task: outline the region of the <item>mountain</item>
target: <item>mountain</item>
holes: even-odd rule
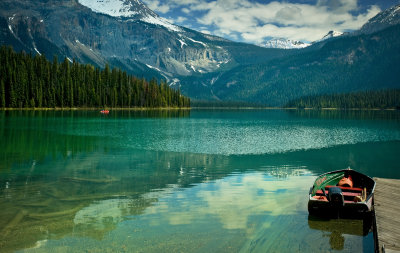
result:
[[[1,24],[3,41],[7,42],[11,40],[12,44],[17,44],[23,49],[52,56],[56,54],[62,57],[74,58],[81,62],[104,66],[106,62],[118,65],[128,70],[159,73],[167,77],[171,74],[189,75],[195,72],[206,72],[217,69],[223,64],[231,61],[231,56],[222,48],[216,46],[208,42],[219,39],[212,36],[207,36],[175,26],[160,18],[143,4],[138,1],[107,0],[101,1],[74,0],[66,1],[57,0],[27,1],[11,1],[5,0],[0,3],[2,20]]]
[[[400,24],[400,5],[397,5],[381,12],[371,19],[365,24],[362,27],[358,32],[359,35],[361,33],[366,34],[370,34],[384,29],[391,26],[395,25]]]
[[[283,38],[274,38],[276,39],[272,39],[260,44],[261,47],[270,48],[289,49],[296,49],[308,47],[310,44],[299,41],[292,40],[288,40]]]
[[[0,5],[0,43],[12,45],[17,51],[22,50],[36,54],[44,54],[50,59],[56,54],[61,60],[65,57],[71,60],[75,59],[82,63],[90,63],[96,66],[104,67],[106,63],[124,69],[130,73],[140,76],[164,78],[173,83],[178,84],[181,77],[199,75],[206,73],[223,71],[242,64],[260,62],[289,54],[287,53],[229,41],[219,37],[205,34],[171,24],[159,16],[138,0],[39,0],[35,1],[21,0],[1,0]]]
[[[1,0],[0,5],[0,44],[12,45],[17,52],[22,50],[35,54],[43,54],[51,60],[55,54],[60,61],[66,57],[71,61],[75,60],[81,63],[89,63],[103,68],[106,64],[124,69],[129,73],[148,78],[156,77],[166,79],[171,86],[179,87],[183,94],[199,100],[234,101],[250,102],[278,106],[301,96],[396,87],[400,85],[398,78],[400,57],[399,22],[399,5],[380,13],[356,32],[320,41],[302,49],[292,50],[269,48],[234,42],[174,25],[163,19],[138,0]],[[338,34],[331,32],[324,38],[330,38]]]
[[[379,14],[368,22],[373,24],[378,18],[382,20],[372,33],[364,33],[366,25],[361,30],[314,43],[310,46],[303,49],[285,51],[297,51],[295,54],[264,62],[235,67],[217,75],[206,75],[199,79],[189,78],[183,81],[181,89],[183,93],[189,95],[192,99],[226,101],[241,101],[245,103],[249,102],[273,106],[282,106],[290,101],[304,96],[353,92],[373,90],[400,88],[400,80],[398,74],[400,70],[400,26],[397,15],[398,7],[394,7]],[[203,94],[208,94],[207,99]]]
[[[323,94],[343,93],[367,90],[374,90],[400,88],[399,72],[400,74],[400,25],[396,25],[379,32],[367,35],[349,36],[340,39],[330,40],[321,45],[314,45],[319,48],[313,51],[302,49],[298,55],[289,56],[275,61],[269,61],[264,63],[235,68],[220,75],[210,88],[213,95],[212,98],[224,101],[239,101],[250,102],[275,106],[282,106],[291,100],[304,96]],[[187,89],[185,87],[181,90],[195,99],[196,94],[190,93],[193,88]]]

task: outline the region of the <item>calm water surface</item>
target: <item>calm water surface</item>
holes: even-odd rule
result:
[[[334,111],[224,110],[193,110],[189,111],[111,111],[109,115],[102,115],[95,111],[22,111],[0,111],[0,252],[328,252],[332,251],[355,252],[374,252],[370,223],[358,220],[323,220],[307,216],[307,193],[317,175],[328,171],[350,167],[371,176],[400,178],[400,112],[364,111],[339,112]]]

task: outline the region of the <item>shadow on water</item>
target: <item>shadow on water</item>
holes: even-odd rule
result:
[[[367,236],[372,233],[373,216],[365,219],[326,219],[309,215],[308,219],[308,225],[310,229],[319,231],[323,232],[325,236],[329,237],[330,248],[334,250],[343,250],[345,243],[345,235]]]

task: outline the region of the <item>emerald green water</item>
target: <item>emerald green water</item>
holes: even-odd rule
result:
[[[328,171],[350,167],[373,177],[400,178],[400,113],[395,111],[349,111],[214,110],[193,110],[189,111],[111,111],[109,115],[102,115],[96,111],[0,111],[0,252],[328,252],[332,251],[355,252],[373,252],[373,239],[369,224],[360,220],[323,220],[307,216],[307,193],[317,175]]]

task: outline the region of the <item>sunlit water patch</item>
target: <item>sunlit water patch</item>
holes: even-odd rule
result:
[[[400,140],[400,129],[398,121],[377,121],[370,115],[366,117],[360,113],[355,115],[355,119],[351,117],[318,117],[311,117],[284,111],[269,111],[226,111],[222,112],[206,111],[192,111],[188,117],[178,118],[133,118],[104,121],[93,121],[89,123],[92,127],[80,127],[79,123],[75,124],[73,128],[68,129],[68,134],[108,137],[118,141],[118,145],[138,149],[156,150],[181,152],[230,155],[235,154],[269,154],[322,148],[359,143]],[[349,112],[325,112],[328,116],[345,114]]]

